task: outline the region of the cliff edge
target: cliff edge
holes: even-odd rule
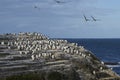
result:
[[[100,61],[93,53],[87,50],[82,46],[78,46],[77,43],[70,43],[66,40],[49,39],[49,38],[44,35],[43,34],[34,32],[35,33],[25,33],[11,34],[13,33],[1,34],[0,37],[0,80],[120,80],[120,76],[118,75],[104,64],[104,62]]]

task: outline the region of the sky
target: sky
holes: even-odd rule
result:
[[[0,0],[0,34],[7,33],[29,32],[39,32],[44,34],[52,38],[120,38],[120,13],[120,0],[60,0],[61,2],[65,2],[63,3],[56,3],[55,0]],[[83,15],[85,15],[85,17],[91,20],[86,22]],[[98,19],[98,21],[92,21],[94,20],[90,17],[92,16],[96,19]]]

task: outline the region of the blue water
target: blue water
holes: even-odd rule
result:
[[[93,53],[101,60],[105,62],[120,62],[120,39],[65,39],[68,40],[70,42],[79,43],[77,44],[85,47],[85,48],[89,50]],[[120,75],[120,65],[116,65],[116,67],[114,64],[113,70]]]

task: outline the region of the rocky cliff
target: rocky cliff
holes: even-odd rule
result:
[[[120,80],[120,76],[118,75],[109,68],[92,53],[84,48],[83,46],[78,46],[77,43],[70,43],[66,40],[49,39],[49,38],[44,35],[40,33],[24,33],[14,34],[8,33],[6,34],[1,34],[0,37],[0,80]]]

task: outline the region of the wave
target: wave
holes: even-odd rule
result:
[[[106,65],[111,68],[117,67],[120,67],[120,65]]]
[[[105,62],[106,65],[120,65],[120,62]]]
[[[105,62],[106,66],[113,68],[116,67],[120,67],[120,62]]]
[[[120,64],[120,62],[117,63]]]

